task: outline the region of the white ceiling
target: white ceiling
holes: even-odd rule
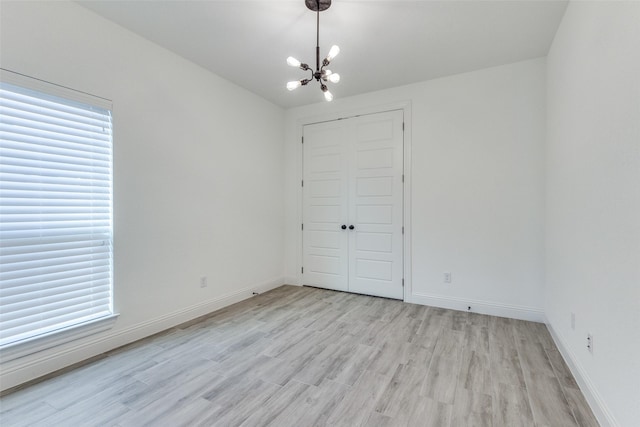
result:
[[[568,1],[482,1],[368,1],[334,0],[331,8],[320,13],[320,38],[321,56],[325,55],[332,44],[340,45],[341,53],[329,67],[343,78],[339,84],[330,84],[332,93],[338,98],[547,55]],[[305,7],[304,0],[263,1],[178,1],[102,0],[78,2],[95,12],[251,91],[284,108],[324,101],[317,81],[290,93],[285,87],[286,81],[304,78],[311,74],[286,65],[286,58],[291,55],[310,65],[315,64],[316,15]]]

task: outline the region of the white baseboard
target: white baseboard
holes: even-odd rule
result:
[[[570,349],[565,340],[559,332],[555,330],[549,321],[545,319],[546,325],[557,347],[572,373],[578,385],[594,414],[601,426],[606,427],[616,427],[620,425],[615,419],[590,379],[590,378],[580,363],[578,363],[576,358]]]
[[[295,276],[285,276],[284,279],[284,283],[290,285],[300,286],[300,284],[298,278]]]
[[[252,297],[254,292],[262,293],[283,285],[285,279],[281,277],[261,283],[246,287],[235,292],[212,299],[203,302],[123,329],[104,333],[84,339],[73,345],[65,346],[60,349],[52,349],[3,364],[0,379],[0,391],[5,390],[82,361],[165,330],[215,311],[227,306]]]
[[[478,300],[459,298],[437,295],[418,293],[414,292],[406,302],[462,311],[469,311],[467,307],[471,307],[471,312],[496,316],[545,323],[544,310],[530,307],[511,305]]]

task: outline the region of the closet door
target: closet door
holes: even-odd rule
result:
[[[304,126],[303,133],[303,284],[338,290],[399,299],[403,299],[403,238],[402,234],[403,210],[403,146],[403,111],[393,111]]]
[[[402,234],[403,216],[403,111],[393,111],[357,117],[352,119],[350,153],[349,209],[350,223],[355,228],[349,232],[349,291],[353,292],[399,299],[403,299],[403,238]]]
[[[303,284],[348,292],[348,234],[346,225],[348,220],[348,145],[345,121],[334,121],[325,123],[304,126],[303,133],[303,273]]]

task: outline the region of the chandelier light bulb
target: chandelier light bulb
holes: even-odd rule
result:
[[[291,56],[290,55],[287,59],[287,64],[293,67],[300,67],[301,63],[300,61],[295,58]]]
[[[339,53],[340,52],[340,48],[336,45],[333,45],[330,50],[326,58],[329,61],[333,60]]]
[[[286,86],[289,91],[293,91],[294,90],[302,85],[301,81],[289,81]]]
[[[327,76],[327,80],[328,80],[333,83],[338,83],[340,80],[340,75],[336,73],[331,73],[331,74]]]
[[[325,92],[324,90],[324,96],[326,100],[327,101],[329,102],[333,100],[333,96],[330,91],[326,90]]]

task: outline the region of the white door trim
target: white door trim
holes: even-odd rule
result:
[[[404,301],[410,303],[412,292],[412,286],[411,273],[412,269],[411,236],[411,167],[412,125],[411,102],[406,101],[369,107],[332,112],[326,114],[310,116],[297,119],[296,124],[297,141],[296,145],[297,149],[296,157],[298,160],[297,181],[302,184],[303,174],[303,146],[302,142],[303,132],[303,126],[316,123],[335,120],[363,115],[373,114],[402,109],[404,118],[404,177],[403,200],[403,214],[404,230],[403,243]],[[300,226],[303,220],[303,193],[302,185],[297,185],[297,236],[298,248],[296,256],[297,270],[296,285],[302,285],[302,275],[301,271],[303,251],[303,234]]]

